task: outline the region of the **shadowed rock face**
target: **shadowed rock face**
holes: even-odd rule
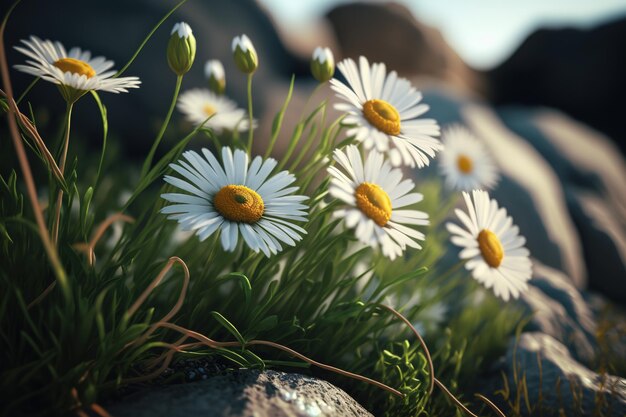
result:
[[[488,80],[491,97],[495,104],[514,103],[555,107],[609,135],[620,146],[622,153],[626,153],[626,127],[620,116],[625,111],[624,98],[626,91],[626,82],[624,76],[626,72],[626,17],[588,30],[568,29],[541,29],[530,35],[508,60],[488,74]]]
[[[407,7],[395,3],[385,4],[353,3],[336,7],[326,15],[336,35],[342,58],[357,58],[361,55],[365,56],[372,62],[384,62],[389,70],[396,70],[401,76],[408,77],[418,75],[443,81],[465,92],[482,92],[482,82],[476,72],[466,65],[445,41],[438,30],[429,27],[418,21]]]

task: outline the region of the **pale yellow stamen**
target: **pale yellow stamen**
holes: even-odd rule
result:
[[[216,113],[216,109],[212,106],[209,104],[205,104],[203,107],[203,111],[206,116],[209,117]]]
[[[398,135],[400,132],[400,115],[394,106],[383,100],[373,99],[366,101],[363,105],[363,114],[367,121],[380,131],[390,135]]]
[[[497,268],[501,263],[504,255],[504,251],[501,243],[498,237],[491,231],[487,229],[484,229],[480,231],[477,239],[482,256],[486,263],[493,268]]]
[[[253,190],[243,185],[228,185],[221,188],[215,195],[213,200],[213,204],[216,210],[226,219],[234,222],[251,223],[255,223],[260,220],[264,212],[264,204],[263,200],[259,194]]]
[[[391,217],[392,211],[391,201],[387,193],[382,188],[375,184],[369,183],[361,183],[355,191],[356,205],[365,215],[374,221],[377,225],[381,227],[385,226]]]
[[[473,170],[473,162],[470,158],[465,155],[459,155],[457,159],[457,164],[458,168],[462,173],[466,174],[470,174]]]
[[[87,63],[81,60],[76,59],[72,58],[61,58],[53,63],[54,66],[58,68],[62,71],[86,76],[87,78],[91,78],[96,75],[96,71]]]

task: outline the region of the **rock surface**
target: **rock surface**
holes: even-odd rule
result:
[[[541,410],[541,415],[545,417],[567,415],[590,415],[600,407],[604,415],[613,416],[626,416],[626,379],[606,374],[597,374],[575,360],[570,354],[566,346],[547,334],[536,332],[522,334],[516,346],[513,339],[507,353],[505,371],[509,377],[508,382],[513,398],[519,386],[514,377],[514,368],[517,372],[519,381],[525,378],[530,409],[526,407],[523,397],[521,409],[523,415],[533,415]]]
[[[343,391],[328,382],[303,375],[272,371],[241,370],[210,377],[200,382],[164,386],[128,396],[120,401],[106,407],[113,417],[156,417],[160,416],[177,417],[187,416],[230,417],[248,416],[261,417],[318,417],[327,416],[364,417],[372,415]]]

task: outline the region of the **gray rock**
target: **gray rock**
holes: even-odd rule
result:
[[[541,415],[545,417],[567,415],[567,416],[592,415],[600,407],[604,416],[626,416],[626,379],[606,374],[601,375],[594,372],[575,360],[566,346],[547,334],[535,332],[522,334],[517,344],[512,339],[506,357],[505,373],[509,376],[510,398],[513,402],[517,391],[522,385],[519,381],[525,380],[527,390],[523,390],[520,410],[523,415],[533,415],[541,409]],[[524,395],[527,395],[531,410],[525,404]],[[517,370],[517,383],[514,375]]]
[[[127,397],[120,401],[107,407],[108,411],[115,417],[147,417],[166,416],[170,417],[185,416],[235,417],[242,416],[266,417],[369,416],[372,415],[342,390],[325,381],[304,375],[272,371],[241,370],[220,375],[214,376],[200,382],[156,387]]]
[[[580,293],[566,275],[559,271],[544,265],[534,259],[533,264],[533,278],[529,283],[529,290],[521,295],[521,302],[528,308],[532,318],[525,330],[532,331],[538,331],[550,336],[571,348],[571,353],[577,360],[591,366],[595,361],[597,348],[594,337],[597,326],[593,313]]]

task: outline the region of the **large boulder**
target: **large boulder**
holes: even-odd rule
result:
[[[622,151],[626,153],[626,127],[616,110],[623,109],[623,98],[626,93],[626,82],[623,75],[626,71],[626,63],[623,52],[626,48],[626,19],[622,17],[591,28],[560,28],[540,29],[531,34],[513,54],[502,64],[488,73],[487,77],[491,98],[497,105],[512,103],[536,106],[547,106],[557,108],[605,133],[618,144]]]
[[[599,374],[591,370],[574,359],[565,345],[549,335],[537,332],[523,333],[519,339],[511,341],[502,369],[508,377],[509,399],[513,404],[518,391],[520,393],[519,410],[522,416],[541,415],[547,417],[568,415],[595,415],[618,416],[626,415],[626,379],[605,373]]]

